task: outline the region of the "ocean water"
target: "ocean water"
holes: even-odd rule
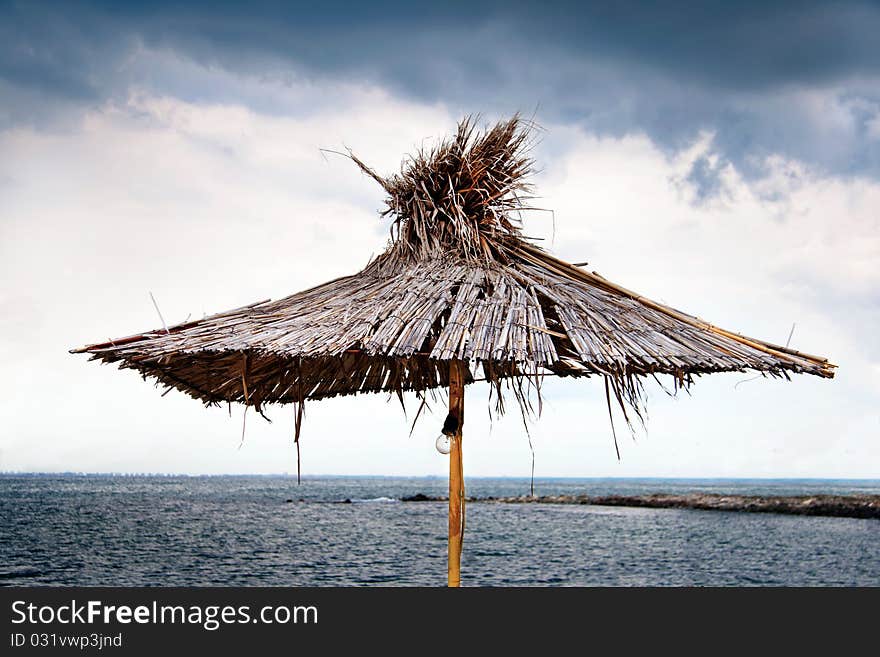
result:
[[[255,585],[271,586],[444,585],[446,568],[446,503],[402,503],[395,500],[416,493],[444,495],[447,481],[439,478],[307,477],[299,487],[293,477],[204,476],[0,475],[0,585],[145,585],[166,586]],[[468,506],[462,565],[463,585],[519,586],[880,585],[880,521],[711,511],[551,505],[512,505],[473,503]],[[755,494],[880,493],[880,481],[752,480],[536,479],[536,494],[622,494],[704,492]],[[467,479],[469,496],[528,494],[528,479]]]

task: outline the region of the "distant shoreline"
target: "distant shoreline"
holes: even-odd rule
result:
[[[665,508],[788,514],[793,515],[842,517],[872,519],[880,519],[880,495],[831,495],[757,496],[694,493],[690,494],[611,495],[603,496],[567,495],[469,498],[469,502],[512,504],[569,504],[603,506]],[[417,494],[401,498],[401,502],[447,501],[446,497],[440,497]]]
[[[698,482],[703,483],[841,483],[880,484],[880,477],[836,477],[756,476],[575,476],[548,476],[535,477],[536,482],[576,481],[595,482],[624,482],[628,481],[682,483]],[[204,473],[122,472],[50,471],[27,471],[1,470],[0,477],[67,477],[71,478],[92,477],[121,478],[201,478],[212,479],[228,477],[261,479],[274,478],[297,479],[296,473],[282,472],[276,473]],[[323,474],[302,473],[302,480],[339,479],[412,479],[445,480],[447,475],[425,474]],[[530,477],[521,475],[466,475],[465,481],[529,481]]]

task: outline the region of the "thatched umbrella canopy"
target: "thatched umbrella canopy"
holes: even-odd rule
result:
[[[472,119],[462,120],[455,135],[406,159],[400,173],[383,178],[350,153],[351,159],[387,191],[385,215],[392,217],[391,239],[386,250],[359,272],[276,301],[263,301],[201,319],[73,350],[138,372],[209,404],[239,402],[260,411],[265,404],[288,403],[296,406],[296,440],[298,444],[304,401],[369,392],[403,393],[450,389],[450,415],[445,429],[454,436],[450,473],[450,583],[457,584],[464,497],[461,475],[461,428],[463,424],[463,385],[483,379],[495,387],[497,411],[503,411],[503,390],[512,392],[521,409],[530,409],[528,390],[539,391],[542,376],[602,377],[608,402],[620,404],[628,423],[632,413],[641,418],[642,382],[647,376],[670,375],[676,387],[689,384],[696,374],[750,370],[777,377],[799,372],[832,378],[835,366],[825,359],[721,329],[693,316],[651,300],[549,254],[522,236],[518,214],[530,208],[530,124],[516,116],[480,133]]]

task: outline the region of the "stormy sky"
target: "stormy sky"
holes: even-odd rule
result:
[[[137,376],[66,354],[69,348],[158,326],[151,291],[169,323],[283,295],[359,269],[386,244],[388,224],[379,219],[382,191],[344,160],[322,155],[320,148],[350,147],[383,173],[395,170],[403,155],[449,131],[463,114],[480,113],[487,122],[521,110],[543,126],[535,153],[540,204],[555,213],[528,216],[526,229],[559,256],[589,265],[611,280],[731,329],[784,344],[793,328],[792,347],[828,356],[841,367],[833,382],[800,376],[789,382],[728,375],[706,377],[674,400],[650,386],[648,433],[622,439],[620,463],[615,456],[600,382],[589,380],[548,384],[544,416],[531,427],[538,476],[705,476],[880,477],[880,267],[880,5],[864,2],[707,3],[458,2],[436,3],[226,3],[0,2],[0,355],[5,363],[0,384],[0,471],[280,472],[294,469],[291,409],[270,408],[271,424],[251,418],[241,444],[241,409],[211,410],[175,391],[165,397]],[[443,410],[421,421],[412,438],[400,407],[377,396],[312,403],[304,424],[303,461],[306,474],[443,474],[448,466],[432,447]],[[519,416],[489,420],[485,390],[468,389],[466,472],[473,475],[528,475],[530,452]]]

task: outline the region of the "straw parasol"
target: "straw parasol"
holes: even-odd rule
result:
[[[465,499],[462,466],[464,386],[476,381],[489,382],[498,414],[511,394],[525,416],[540,408],[542,379],[546,376],[602,378],[608,408],[619,406],[628,424],[642,417],[644,380],[668,374],[676,391],[704,373],[753,371],[778,378],[801,372],[831,379],[835,367],[826,359],[728,331],[640,295],[591,272],[554,257],[521,234],[520,213],[531,209],[532,124],[516,116],[481,131],[472,117],[461,121],[454,135],[405,159],[401,172],[383,178],[351,153],[346,154],[387,192],[383,216],[391,217],[391,236],[387,249],[361,271],[275,301],[267,300],[200,319],[72,350],[137,371],[169,389],[178,389],[209,405],[237,402],[261,412],[266,404],[293,404],[295,411],[295,439],[298,455],[304,402],[342,395],[385,391],[399,397],[411,391],[424,401],[433,391],[448,389],[449,411],[443,432],[450,436],[448,584],[458,586]]]

